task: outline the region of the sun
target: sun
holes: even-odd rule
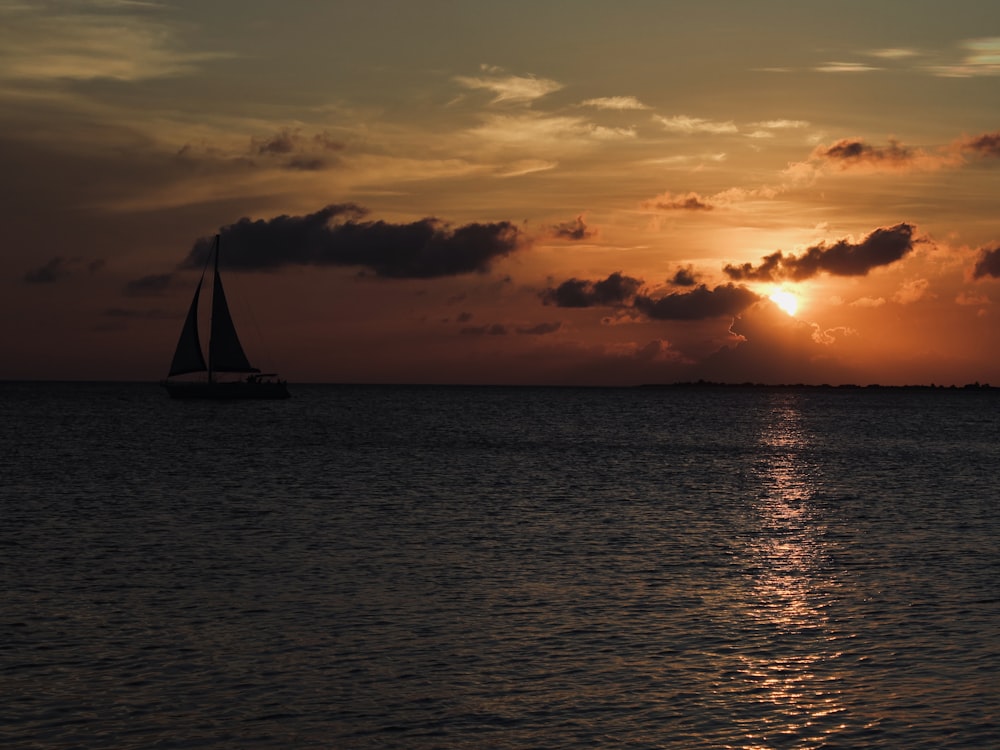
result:
[[[769,297],[771,301],[775,303],[780,309],[790,316],[794,316],[799,306],[799,299],[795,294],[786,290],[780,289],[771,293]]]

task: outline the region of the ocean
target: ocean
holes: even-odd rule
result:
[[[171,401],[155,384],[0,384],[0,581],[0,744],[5,748],[935,748],[1000,748],[1000,390],[689,388],[606,389],[352,386],[292,386],[293,399],[279,402],[205,403]]]

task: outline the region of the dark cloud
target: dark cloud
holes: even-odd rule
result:
[[[971,151],[983,156],[1000,157],[1000,131],[989,133],[963,140],[960,144],[963,150]]]
[[[353,266],[369,269],[377,276],[387,278],[428,278],[488,272],[495,261],[522,247],[523,239],[516,226],[506,221],[486,224],[472,223],[456,228],[430,217],[406,224],[396,224],[383,221],[361,221],[368,211],[353,204],[328,205],[315,213],[299,216],[280,216],[267,220],[242,219],[222,229],[223,264],[231,268],[251,270],[271,270],[290,265]],[[182,263],[181,268],[202,268],[210,253],[214,238],[200,238]]]
[[[710,289],[702,283],[690,291],[674,293],[659,297],[638,294],[643,282],[616,272],[602,281],[594,282],[585,280],[571,279],[554,288],[546,289],[541,295],[543,303],[570,308],[603,307],[629,307],[650,318],[658,320],[699,320],[723,316],[734,316],[759,300],[759,296],[742,285],[738,286],[731,283]]]
[[[298,131],[286,128],[267,138],[251,138],[251,153],[257,155],[282,155],[307,151],[340,151],[345,148],[345,144],[335,139],[325,131],[306,138]]]
[[[293,132],[288,130],[284,130],[271,137],[263,140],[253,139],[251,141],[254,152],[259,155],[272,154],[288,154],[293,152],[296,147],[296,142],[301,139]]]
[[[462,328],[459,332],[464,335],[491,335],[495,336],[504,335],[508,333],[506,326],[498,323],[488,325]]]
[[[785,255],[780,251],[764,257],[761,264],[755,267],[750,262],[738,266],[726,265],[723,270],[732,280],[771,281],[782,279],[804,280],[823,272],[838,276],[863,276],[876,267],[888,265],[899,260],[912,251],[914,226],[902,223],[889,228],[878,228],[858,243],[841,240],[832,245],[821,244],[810,248],[800,256]]]
[[[508,326],[498,323],[479,326],[471,326],[460,329],[460,334],[466,335],[485,336],[501,336],[510,334],[512,330]],[[557,331],[562,327],[560,322],[542,323],[532,326],[517,327],[512,331],[519,335],[544,335],[553,333]]]
[[[572,278],[564,282],[557,287],[547,289],[540,294],[544,304],[560,307],[578,308],[600,306],[610,307],[623,305],[635,296],[642,284],[641,280],[626,276],[619,272],[615,272],[602,281],[594,282]]]
[[[103,269],[106,262],[102,259],[87,261],[83,258],[77,257],[67,259],[60,256],[55,256],[39,268],[29,271],[23,276],[23,280],[28,283],[52,283],[71,276],[82,267],[89,273],[93,274]]]
[[[654,198],[641,203],[642,208],[649,210],[668,211],[680,210],[685,211],[710,211],[716,207],[707,199],[693,192],[680,196],[675,196],[668,192]]]
[[[57,281],[62,278],[68,277],[71,273],[67,267],[68,263],[63,257],[56,256],[40,267],[25,274],[23,280],[29,283],[52,283]]]
[[[673,277],[668,280],[668,283],[673,286],[684,287],[691,287],[697,285],[697,276],[692,267],[683,268],[679,267]]]
[[[330,159],[330,153],[341,151],[345,148],[344,144],[331,137],[328,133],[322,132],[306,138],[298,130],[284,129],[267,138],[251,138],[250,156],[271,157],[288,157],[283,164],[287,169],[314,171],[326,168],[336,163],[336,159]]]
[[[780,276],[780,265],[784,257],[780,250],[762,258],[762,263],[756,267],[748,262],[738,266],[727,264],[723,270],[731,279],[746,281],[771,281]]]
[[[973,272],[973,278],[980,279],[989,276],[995,278],[1000,278],[1000,247],[990,249],[982,249],[976,263]]]
[[[128,282],[125,286],[124,293],[129,296],[153,296],[161,294],[171,287],[173,279],[173,274],[167,273],[148,275]]]
[[[534,326],[526,327],[520,327],[516,329],[516,333],[523,335],[546,335],[559,331],[562,325],[560,321],[549,323],[541,323]]]
[[[635,308],[650,318],[657,320],[693,321],[726,316],[736,316],[762,298],[744,286],[730,283],[710,289],[703,284],[688,292],[676,293],[657,298],[640,295],[636,297],[634,304]]]
[[[596,235],[596,231],[590,229],[585,223],[582,214],[572,221],[559,224],[552,226],[552,235],[557,238],[577,241],[591,238]]]
[[[923,154],[892,139],[885,147],[874,146],[857,139],[842,139],[828,146],[820,146],[815,149],[812,155],[814,159],[831,162],[844,167],[863,165],[898,167],[909,167]]]

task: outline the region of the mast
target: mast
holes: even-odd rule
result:
[[[219,284],[218,278],[220,234],[215,234],[214,251],[214,256],[213,279],[214,284],[213,293],[213,302],[210,317],[209,355],[207,368],[208,382],[213,383],[213,368],[212,341],[215,330],[216,303],[215,298]]]

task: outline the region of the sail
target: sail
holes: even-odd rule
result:
[[[211,329],[211,334],[209,346],[209,363],[211,372],[242,372],[247,373],[260,371],[251,366],[242,348],[227,304],[218,267],[218,246],[217,244],[213,291]]]
[[[204,371],[208,369],[203,354],[199,338],[197,317],[200,293],[203,279],[201,279],[197,286],[174,354],[168,376]]]

